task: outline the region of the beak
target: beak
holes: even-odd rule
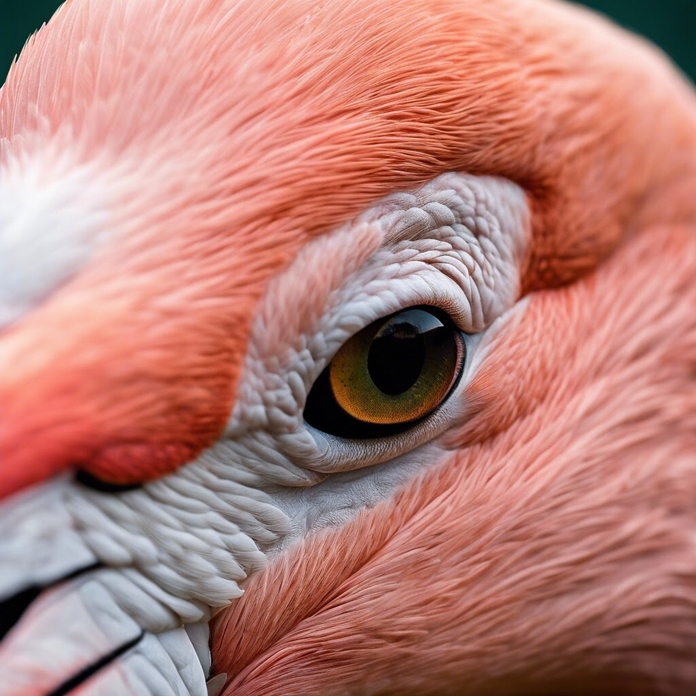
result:
[[[207,683],[211,667],[208,624],[212,616],[242,595],[239,583],[266,565],[266,555],[259,550],[260,538],[271,544],[289,523],[283,514],[270,506],[266,494],[235,482],[229,459],[222,460],[208,452],[174,474],[126,492],[110,493],[91,489],[66,473],[0,502],[0,608],[2,639],[0,643],[0,696],[56,696],[75,692],[85,696],[144,694],[155,696],[206,696],[220,692],[226,682],[223,674]]]
[[[165,696],[183,694],[207,695],[205,680],[210,668],[207,622],[212,611],[203,602],[181,598],[158,586],[149,576],[147,565],[138,567],[138,560],[147,554],[147,541],[140,538],[130,550],[119,545],[119,539],[110,539],[93,501],[90,506],[89,493],[65,475],[5,501],[0,510],[0,615],[3,640],[0,644],[0,671],[5,676],[0,689],[1,696],[66,694],[81,686],[81,694],[149,693]],[[106,567],[120,556],[120,567]],[[101,559],[91,547],[101,544]]]

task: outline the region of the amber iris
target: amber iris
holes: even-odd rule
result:
[[[355,335],[344,344],[313,388],[308,400],[305,416],[310,424],[328,432],[346,437],[365,437],[380,436],[380,427],[389,429],[421,420],[435,410],[449,394],[463,366],[465,349],[463,336],[448,318],[434,308],[414,307],[375,322]]]

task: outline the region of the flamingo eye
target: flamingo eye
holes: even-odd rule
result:
[[[356,334],[344,344],[316,382],[309,394],[305,410],[305,419],[312,426],[329,434],[354,439],[381,437],[397,433],[430,415],[443,403],[455,385],[464,365],[466,352],[463,335],[446,315],[431,307],[413,307],[376,321]]]

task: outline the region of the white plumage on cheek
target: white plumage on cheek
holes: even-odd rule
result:
[[[16,322],[80,270],[89,259],[95,247],[108,232],[108,191],[101,177],[95,177],[94,165],[76,165],[64,154],[57,158],[45,153],[14,159],[10,157],[0,169],[0,329]]]

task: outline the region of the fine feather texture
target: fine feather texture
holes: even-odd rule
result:
[[[229,416],[254,309],[270,278],[291,260],[308,236],[326,232],[386,193],[422,183],[449,169],[504,176],[523,186],[531,198],[534,237],[523,276],[525,290],[566,282],[593,267],[622,235],[657,220],[678,222],[693,213],[692,97],[653,51],[585,13],[542,0],[441,1],[423,0],[327,2],[276,0],[260,3],[222,1],[71,0],[26,46],[0,94],[0,159],[54,156],[69,149],[77,162],[89,162],[108,174],[112,190],[111,241],[54,294],[28,313],[0,347],[0,360],[14,369],[0,378],[0,398],[4,419],[0,434],[0,492],[3,496],[74,464],[116,483],[138,482],[176,469],[215,441]],[[44,432],[30,453],[22,443]],[[668,192],[671,206],[660,205]]]
[[[9,182],[1,225],[67,248],[48,273],[17,268],[23,285],[0,339],[0,498],[49,478],[52,508],[38,486],[2,504],[13,576],[2,601],[40,593],[0,648],[18,694],[30,687],[54,692],[90,666],[132,646],[84,687],[84,694],[131,691],[204,693],[208,661],[205,624],[215,609],[233,602],[212,624],[213,673],[226,674],[226,696],[292,696],[571,693],[683,696],[696,686],[696,197],[696,99],[659,53],[582,10],[546,0],[71,0],[27,45],[0,93],[0,182]],[[346,443],[307,428],[301,413],[310,386],[344,339],[380,315],[426,302],[453,308],[473,357],[443,408],[394,438]],[[31,191],[30,172],[61,172],[60,183],[90,179],[83,211],[76,185],[49,197],[47,210],[30,220],[14,191]],[[79,468],[115,484],[167,476],[126,493],[94,492],[61,472]],[[364,227],[359,214],[417,200],[419,188],[433,206],[376,216]],[[33,579],[52,583],[77,572],[53,591],[38,592]],[[397,253],[391,253],[388,223],[399,219]]]
[[[439,467],[405,487],[394,497],[339,529],[320,533],[293,547],[262,574],[251,579],[241,600],[217,619],[213,634],[214,670],[230,675],[225,694],[287,695],[376,694],[659,694],[682,696],[696,684],[696,520],[696,290],[693,281],[696,247],[694,228],[662,228],[647,230],[594,274],[567,289],[533,295],[522,318],[503,332],[472,390],[480,396],[479,415],[446,437],[454,450]]]

